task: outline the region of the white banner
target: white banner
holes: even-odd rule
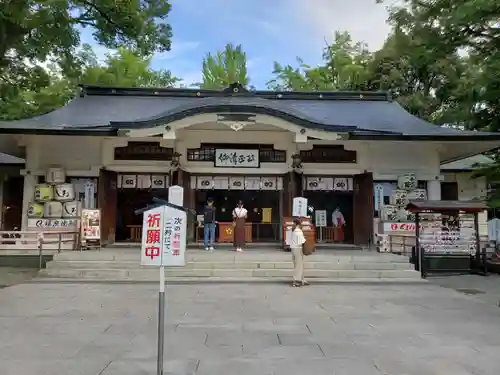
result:
[[[214,185],[213,184],[213,177],[211,176],[198,176],[197,179],[197,189],[200,190],[208,189],[212,189]]]
[[[384,205],[384,186],[380,184],[376,184],[374,187],[374,208],[376,211],[380,211]]]
[[[259,150],[251,150],[229,149],[215,149],[215,167],[236,168],[260,168],[259,157]]]
[[[243,176],[233,176],[229,178],[229,184],[230,190],[244,190],[245,188],[245,180]]]
[[[322,179],[319,177],[307,177],[306,182],[306,190],[313,191],[315,191],[326,190],[323,183]]]
[[[247,190],[260,190],[261,186],[261,178],[259,177],[245,177],[245,185]]]
[[[277,190],[277,178],[275,177],[262,177],[261,180],[261,190]]]

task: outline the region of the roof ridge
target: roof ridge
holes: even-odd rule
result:
[[[78,85],[82,90],[82,95],[87,96],[101,95],[108,96],[121,96],[186,97],[202,98],[213,97],[250,97],[275,100],[346,100],[363,101],[392,101],[390,93],[381,91],[347,91],[313,92],[282,91],[260,90],[249,91],[245,90],[215,90],[192,88],[154,88],[132,87],[120,87],[93,85]]]

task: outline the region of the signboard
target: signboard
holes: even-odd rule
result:
[[[82,240],[89,241],[100,241],[101,237],[101,211],[98,209],[82,209]]]
[[[259,150],[230,149],[215,149],[215,167],[232,168],[260,168],[259,155]]]
[[[315,226],[318,227],[326,227],[327,225],[327,211],[325,210],[316,210],[315,213]]]
[[[57,230],[75,230],[78,223],[78,219],[52,219],[32,218],[28,218],[27,227],[31,230],[33,229],[48,230],[52,229]]]
[[[380,211],[384,205],[384,186],[380,184],[376,184],[374,187],[374,207],[375,211]]]
[[[392,232],[407,232],[409,231],[414,232],[416,228],[415,224],[413,223],[393,222],[383,222],[383,233]]]
[[[96,185],[93,181],[89,181],[84,184],[84,208],[94,209],[95,205],[95,195]]]
[[[299,197],[294,197],[293,200],[292,212],[292,216],[297,217],[308,217],[307,206],[308,201],[307,198]]]
[[[178,185],[175,185],[168,188],[168,201],[176,205],[181,206],[183,205],[184,197],[184,188]]]
[[[150,266],[185,266],[186,237],[186,225],[187,223],[186,212],[169,206],[161,206],[144,212],[143,217],[143,229],[141,251],[141,265]]]

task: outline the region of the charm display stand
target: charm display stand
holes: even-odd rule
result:
[[[412,252],[411,262],[415,265],[415,269],[420,271],[423,279],[432,273],[477,273],[481,275],[487,275],[486,252],[480,248],[478,214],[486,209],[485,205],[479,202],[453,201],[410,201],[406,209],[415,214],[415,240],[416,244]]]

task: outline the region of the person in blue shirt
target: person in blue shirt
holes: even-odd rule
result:
[[[203,212],[204,220],[204,246],[205,250],[210,251],[214,251],[215,232],[216,224],[216,219],[215,221],[216,213],[216,208],[212,198],[208,198],[207,204],[204,208]]]

